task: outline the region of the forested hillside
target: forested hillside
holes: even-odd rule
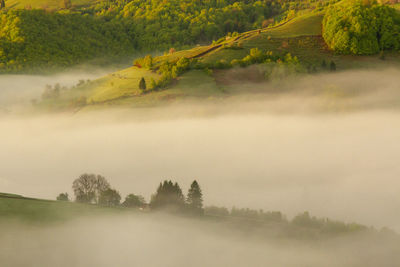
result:
[[[323,35],[326,42],[332,50],[340,53],[349,54],[375,54],[381,51],[400,48],[400,14],[394,9],[385,5],[381,5],[374,1],[349,0],[341,2],[328,8],[323,21]]]
[[[12,6],[8,6],[8,0],[2,11],[0,23],[0,72],[25,72],[29,70],[42,70],[46,68],[58,66],[62,67],[72,65],[96,58],[115,58],[130,54],[134,52],[165,51],[171,48],[177,49],[187,45],[194,45],[215,40],[231,32],[239,32],[273,25],[283,20],[290,19],[300,10],[314,8],[321,8],[324,2],[268,0],[258,1],[254,0],[192,1],[131,0],[105,1],[85,6],[75,5],[72,1],[67,0],[61,2],[62,9],[51,9],[44,6],[42,10],[31,9],[31,5],[28,1],[24,9],[16,9]]]
[[[102,17],[84,16],[72,13],[66,14],[44,12],[44,10],[15,10],[2,15],[0,22],[0,70],[7,71],[17,71],[32,68],[38,69],[59,66],[68,66],[79,63],[98,57],[116,57],[129,54],[134,51],[134,39],[132,35],[127,34],[126,29],[121,22],[115,21],[108,21]]]
[[[374,54],[380,51],[398,49],[400,45],[400,18],[396,9],[370,1],[344,0],[339,2],[335,0],[207,0],[203,1],[125,0],[91,2],[65,0],[61,1],[58,8],[44,5],[39,9],[32,9],[31,0],[25,0],[18,4],[10,0],[4,2],[5,7],[0,8],[0,72],[35,72],[62,67],[72,66],[95,59],[102,62],[108,62],[123,59],[127,62],[132,60],[136,54],[141,53],[175,51],[185,47],[205,44],[254,29],[271,28],[305,14],[320,14],[325,17],[322,23],[320,19],[311,26],[319,27],[323,24],[323,37],[330,49],[336,53],[353,54]],[[306,29],[300,24],[291,28],[297,30],[291,34],[300,35]],[[21,6],[22,2],[26,3],[24,9],[16,8]]]
[[[198,42],[208,42],[211,40],[219,38],[229,32],[239,32],[262,27],[274,22],[267,19],[279,14],[289,8],[289,4],[281,3],[277,0],[251,1],[237,1],[229,0],[217,1],[213,0],[199,1],[167,1],[155,0],[151,1],[137,0],[133,0],[125,4],[118,2],[103,2],[92,9],[98,15],[105,15],[123,19],[129,23],[130,27],[138,37],[138,44],[140,48],[165,49],[175,45],[190,44],[194,44]]]

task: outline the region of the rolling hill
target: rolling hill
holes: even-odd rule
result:
[[[110,208],[98,206],[96,205],[82,204],[70,202],[47,200],[25,197],[20,195],[5,193],[0,193],[0,221],[9,220],[20,220],[26,222],[37,222],[35,223],[48,222],[63,221],[85,215],[99,215],[107,213],[117,213],[122,211],[122,208]]]
[[[77,110],[104,107],[120,106],[139,107],[156,105],[189,98],[204,99],[212,97],[222,97],[236,93],[243,93],[245,89],[239,90],[230,87],[228,72],[233,68],[238,69],[232,64],[245,58],[255,50],[274,55],[278,63],[288,55],[297,58],[303,72],[311,72],[326,71],[322,65],[333,61],[338,70],[344,70],[354,68],[367,68],[390,64],[398,64],[398,54],[388,52],[385,61],[380,60],[378,56],[363,56],[337,55],[327,47],[322,37],[321,27],[323,16],[322,12],[312,12],[292,19],[276,26],[224,37],[207,46],[197,46],[191,49],[167,53],[161,56],[153,58],[153,67],[147,68],[137,65],[108,75],[99,79],[68,90],[55,99],[46,99],[37,106],[45,110],[54,109],[64,110],[70,108]],[[143,76],[149,89],[152,79],[156,82],[161,79],[160,67],[167,62],[175,62],[183,58],[194,60],[195,65],[170,81],[167,86],[156,90],[149,90],[142,92],[139,88],[139,81]],[[253,68],[241,68],[241,82],[263,81],[265,77],[265,65],[252,62]]]

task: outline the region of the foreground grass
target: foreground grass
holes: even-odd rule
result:
[[[0,196],[0,221],[9,220],[17,220],[25,222],[36,222],[34,223],[63,221],[85,215],[97,215],[113,213],[119,213],[127,209],[117,208],[110,208],[87,204],[37,199],[33,198],[27,198],[17,195],[1,193]]]

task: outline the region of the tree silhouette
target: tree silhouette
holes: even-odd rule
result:
[[[140,90],[145,91],[147,87],[146,86],[146,82],[144,78],[145,77],[142,77],[139,83],[139,88]]]
[[[178,208],[182,208],[184,205],[184,197],[182,193],[182,191],[178,183],[173,183],[170,179],[169,181],[165,180],[162,184],[161,182],[159,186],[157,189],[156,193],[152,196],[150,204],[151,209],[158,209],[167,207]]]
[[[146,205],[145,199],[142,196],[133,194],[130,194],[126,196],[125,201],[121,204],[126,207],[137,208],[142,207]]]
[[[83,174],[74,181],[72,186],[77,202],[88,203],[98,203],[99,197],[102,192],[110,189],[110,185],[106,179],[102,175],[88,174]]]
[[[69,197],[68,193],[61,193],[57,196],[56,200],[59,201],[69,201]]]
[[[110,189],[110,185],[106,178],[100,175],[97,175],[96,178],[96,182],[95,180],[96,185],[95,190],[95,202],[98,203],[99,203],[99,198],[102,192],[106,191]]]
[[[190,189],[188,190],[187,199],[187,203],[190,210],[191,211],[197,213],[202,213],[203,211],[203,205],[202,192],[200,187],[196,180],[194,180],[191,185]]]
[[[121,197],[119,193],[119,192],[114,189],[109,188],[109,189],[106,190],[101,192],[98,200],[98,204],[105,206],[110,206],[110,207],[114,206],[118,206],[120,203]]]

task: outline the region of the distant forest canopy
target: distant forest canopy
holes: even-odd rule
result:
[[[96,15],[104,15],[126,20],[139,38],[137,39],[138,47],[145,48],[156,49],[160,48],[167,49],[172,45],[181,44],[193,44],[197,42],[209,42],[210,40],[217,39],[229,32],[241,32],[262,27],[262,26],[274,22],[267,19],[282,13],[290,8],[291,3],[295,5],[296,1],[268,0],[257,1],[253,0],[238,1],[236,0],[222,0],[186,1],[176,0],[169,1],[161,0],[134,0],[128,1],[102,2],[92,8]]]
[[[101,17],[87,16],[71,13],[70,14],[50,13],[43,10],[12,10],[0,16],[0,70],[13,71],[17,71],[30,68],[39,68],[64,67],[83,62],[100,56],[105,57],[116,57],[128,54],[134,51],[134,39],[128,33],[125,26],[120,21],[110,21]]]
[[[388,6],[382,5],[373,0],[350,0],[343,1],[335,5],[330,6],[327,10],[323,20],[323,37],[330,48],[336,52],[344,54],[366,55],[375,54],[381,51],[388,50],[398,50],[400,47],[400,14],[394,9]]]
[[[302,7],[298,1],[267,0],[260,1],[250,0],[235,1],[231,0],[184,1],[180,0],[165,1],[157,0],[132,0],[104,1],[88,7],[74,8],[70,1],[63,0],[63,10],[32,10],[28,7],[19,10],[7,9],[7,1],[0,17],[0,72],[13,72],[25,71],[29,69],[42,69],[57,66],[63,67],[81,63],[94,58],[118,57],[142,51],[166,50],[172,47],[181,47],[185,45],[192,45],[202,42],[207,42],[225,35],[229,32],[249,30],[269,25],[275,21],[271,18],[279,14],[284,17],[287,11]]]

